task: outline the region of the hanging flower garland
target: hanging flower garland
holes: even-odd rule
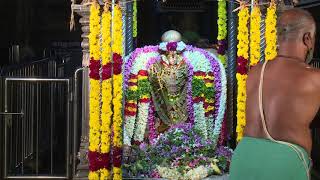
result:
[[[150,83],[148,79],[148,71],[144,68],[138,71],[138,96],[139,100],[138,107],[139,110],[137,116],[137,121],[134,138],[135,142],[138,144],[142,143],[144,140],[145,131],[147,127],[148,117],[149,113],[149,109],[151,97],[150,93],[151,91],[151,87]]]
[[[122,60],[123,52],[123,32],[122,25],[123,27],[122,16],[122,11],[120,6],[117,2],[114,6],[113,11],[114,15],[112,21],[112,37],[113,67],[113,106],[114,112],[112,129],[113,127],[113,154],[112,158],[113,166],[113,179],[118,180],[122,179],[121,160],[122,162],[122,144],[123,146],[122,137],[122,126],[123,120],[122,114],[123,86],[122,64],[123,64]]]
[[[131,141],[134,140],[135,144],[139,144],[143,142],[144,138],[144,133],[147,127],[147,123],[150,122],[155,123],[148,117],[154,113],[150,112],[151,108],[150,97],[150,85],[147,81],[148,77],[148,73],[147,70],[151,63],[152,62],[156,62],[159,56],[156,48],[152,46],[148,46],[148,47],[136,49],[129,57],[125,65],[125,71],[124,86],[126,91],[125,108],[124,140],[124,144],[131,146]],[[153,134],[150,138],[154,138]],[[150,141],[153,139],[149,139]]]
[[[99,9],[100,7],[95,0],[90,7],[90,32],[89,36],[90,58],[90,75],[89,73],[90,79],[90,98],[89,107],[90,111],[89,128],[89,152],[88,156],[89,162],[89,173],[88,178],[94,180],[99,179],[100,175],[99,171],[100,167],[100,163],[99,159],[100,155],[100,147],[99,149],[100,141],[100,97],[100,59],[100,45],[99,41],[100,27],[100,22]]]
[[[227,89],[227,84],[225,68],[221,62],[216,60],[217,58],[216,56],[211,53],[202,49],[197,49],[201,52],[202,52],[209,61],[213,72],[214,80],[215,91],[214,104],[214,110],[213,114],[214,124],[213,132],[211,136],[211,139],[213,139],[215,145],[216,145],[220,134],[222,133],[222,124],[225,118],[224,117],[226,109]]]
[[[110,179],[111,163],[110,153],[111,143],[111,131],[112,109],[111,105],[112,101],[112,81],[111,77],[112,73],[111,52],[111,12],[106,2],[102,16],[101,25],[101,34],[102,42],[101,47],[102,69],[102,96],[101,119],[101,153],[103,158],[102,161],[103,166],[100,170],[101,175],[100,179]]]
[[[276,3],[272,0],[267,10],[266,21],[266,30],[265,35],[266,43],[265,56],[266,60],[273,60],[277,55],[277,33],[276,24],[277,20],[276,9]]]
[[[137,0],[134,0],[133,5],[133,38],[136,38],[138,34],[138,30],[137,15],[138,10],[137,7]]]
[[[226,68],[226,58],[227,58],[225,54],[226,54],[227,46],[227,39],[226,41],[227,35],[227,17],[226,0],[219,0],[218,3],[218,38],[217,36],[218,44],[218,57]]]
[[[243,132],[246,122],[246,116],[245,111],[246,107],[246,83],[248,68],[248,60],[249,56],[248,52],[249,48],[249,33],[248,29],[249,11],[248,7],[244,6],[243,5],[238,14],[239,18],[238,32],[238,36],[237,37],[239,42],[237,48],[238,46],[237,59],[237,72],[236,76],[238,84],[237,108],[237,126],[236,130],[237,134],[237,141],[239,141],[243,136]]]
[[[255,66],[260,60],[260,33],[261,35],[260,30],[261,14],[260,9],[258,5],[254,5],[254,6],[251,13],[250,22],[250,66]],[[257,3],[256,1],[255,3]]]

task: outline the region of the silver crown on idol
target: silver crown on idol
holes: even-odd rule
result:
[[[161,41],[162,39],[162,42],[177,42],[181,41],[182,37],[180,33],[178,31],[172,30],[170,30],[166,32],[162,35]]]

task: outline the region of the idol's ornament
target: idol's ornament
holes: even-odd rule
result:
[[[181,34],[175,31],[167,31],[162,38],[162,43],[156,46],[148,46],[137,49],[126,58],[124,68],[125,111],[124,134],[124,144],[131,153],[126,152],[125,154],[131,156],[131,161],[126,165],[129,177],[152,177],[192,179],[206,177],[214,173],[221,173],[226,170],[230,159],[231,151],[227,148],[217,146],[226,107],[226,76],[224,66],[216,56],[204,50],[187,45],[181,41]]]

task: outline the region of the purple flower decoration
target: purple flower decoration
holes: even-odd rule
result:
[[[225,157],[229,159],[231,158],[233,153],[232,150],[227,147],[221,146],[216,149],[216,154],[217,156],[221,156]]]
[[[154,145],[156,142],[157,134],[155,124],[155,117],[154,119],[155,113],[155,108],[153,104],[153,101],[151,101],[149,108],[148,120],[149,134],[149,141],[151,145]]]
[[[221,55],[225,55],[227,48],[227,41],[225,40],[219,40],[218,43],[218,49],[217,53]]]
[[[177,42],[169,42],[167,45],[167,50],[170,51],[176,51],[177,47]]]
[[[141,143],[139,146],[140,150],[144,151],[145,153],[147,149],[147,144],[145,143]]]

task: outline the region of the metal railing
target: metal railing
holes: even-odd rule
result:
[[[35,62],[10,66],[0,69],[0,160],[0,179],[4,178],[9,179],[42,179],[46,178],[51,179],[68,179],[75,173],[79,143],[78,137],[79,137],[81,125],[81,111],[77,111],[81,104],[78,100],[82,93],[79,90],[81,79],[78,75],[81,69],[77,70],[74,75],[75,81],[66,73],[71,73],[69,67],[68,63],[70,56],[58,58],[47,58]],[[74,121],[70,122],[73,115]],[[73,108],[73,112],[71,115],[71,108]],[[72,104],[73,99],[77,100]]]
[[[4,138],[4,178],[60,178],[69,178],[70,161],[69,159],[70,151],[70,99],[71,95],[69,79],[55,79],[33,78],[5,78],[5,104],[4,113],[5,117]]]

